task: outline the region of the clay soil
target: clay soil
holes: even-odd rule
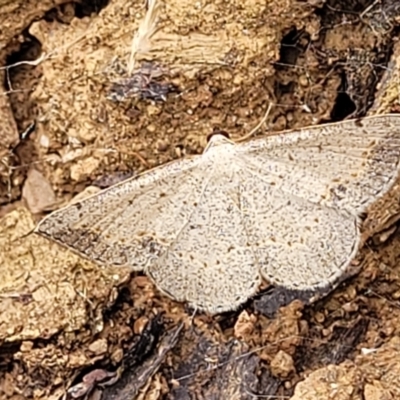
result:
[[[397,225],[400,214],[400,188],[399,183],[367,213],[363,226],[364,246],[339,286],[318,293],[290,292],[263,284],[257,296],[235,312],[209,317],[163,296],[145,276],[113,267],[104,269],[30,232],[45,213],[58,208],[89,187],[103,187],[174,159],[202,152],[211,133],[222,129],[234,139],[243,136],[259,123],[272,102],[272,110],[258,134],[399,110],[400,30],[400,5],[393,1],[207,0],[198,2],[167,0],[156,7],[154,21],[149,21],[131,64],[132,40],[151,2],[117,0],[86,2],[0,0],[0,193],[0,399],[197,399],[392,400],[400,398],[400,236]]]

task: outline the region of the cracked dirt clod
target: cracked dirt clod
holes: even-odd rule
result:
[[[28,212],[22,208],[9,214],[1,220],[0,229],[0,263],[2,267],[2,275],[0,293],[1,318],[0,323],[0,340],[8,342],[41,338],[49,338],[62,329],[68,332],[78,330],[87,322],[89,317],[87,308],[88,304],[94,310],[106,300],[111,290],[126,278],[127,272],[122,269],[118,270],[118,275],[114,269],[103,269],[82,260],[70,253],[35,235],[29,234],[33,228],[34,224]],[[85,294],[90,293],[90,298]]]
[[[392,400],[397,399],[400,395],[399,367],[400,363],[400,342],[398,337],[394,337],[389,342],[378,348],[357,356],[354,362],[347,361],[339,365],[331,365],[313,372],[303,381],[296,386],[294,394],[290,400],[315,400],[324,399],[347,400]]]
[[[109,269],[102,270],[98,267],[82,260],[70,253],[35,235],[29,234],[35,226],[28,211],[21,208],[10,213],[0,220],[0,263],[1,267],[0,304],[0,345],[20,345],[20,350],[14,354],[14,361],[18,360],[29,370],[40,369],[43,375],[42,380],[47,376],[65,379],[73,374],[76,368],[91,364],[95,356],[86,351],[74,350],[65,353],[62,344],[81,340],[85,342],[90,341],[90,330],[85,332],[82,327],[90,327],[93,335],[102,331],[104,323],[102,313],[112,299],[112,291],[129,277],[129,271]],[[58,335],[59,344],[49,343],[45,346],[37,346],[35,340],[50,340]]]

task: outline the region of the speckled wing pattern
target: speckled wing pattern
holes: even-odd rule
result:
[[[100,264],[128,266],[137,271],[142,270],[150,276],[160,290],[179,301],[187,301],[192,306],[211,313],[233,310],[257,292],[262,277],[275,284],[296,289],[311,289],[329,285],[339,278],[356,254],[359,243],[359,217],[371,203],[390,189],[398,175],[400,155],[400,115],[393,114],[348,121],[281,133],[236,144],[220,135],[213,136],[203,155],[175,161],[120,183],[49,215],[37,226],[37,232]]]

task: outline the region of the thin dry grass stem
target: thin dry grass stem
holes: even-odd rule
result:
[[[368,289],[367,291],[367,295],[368,293],[377,297],[385,301],[392,306],[398,309],[400,308],[400,305],[396,302],[390,300],[383,296],[371,289]]]
[[[211,371],[216,370],[224,366],[240,360],[248,356],[256,353],[272,345],[276,345],[285,341],[295,339],[301,339],[308,342],[313,343],[320,339],[322,344],[323,340],[321,339],[313,338],[309,338],[304,336],[298,335],[291,335],[286,337],[259,347],[253,349],[236,357],[225,362],[219,363],[215,365],[211,366],[204,370],[200,370],[174,379],[178,382],[198,375],[202,373],[207,373]],[[342,348],[356,349],[352,346],[342,345]]]
[[[128,73],[131,75],[135,67],[136,55],[139,53],[144,53],[149,51],[150,47],[150,40],[152,36],[153,36],[157,29],[156,25],[158,21],[159,9],[159,1],[155,0],[147,0],[147,11],[143,20],[140,22],[138,30],[134,36],[132,41],[130,58],[128,64]]]
[[[346,14],[359,15],[359,12],[349,10],[338,8],[336,8],[330,5],[326,4],[326,7],[330,10],[334,12]]]
[[[87,33],[81,35],[74,40],[62,46],[58,47],[51,51],[47,53],[43,52],[36,60],[25,60],[19,61],[9,65],[1,66],[0,67],[0,71],[4,70],[8,71],[9,69],[24,65],[38,66],[40,64],[44,61],[51,58],[56,58],[57,56],[58,51],[69,48],[83,39],[87,37]]]
[[[359,16],[361,20],[362,20],[365,15],[379,3],[382,1],[380,0],[375,0],[374,2],[364,9],[364,10]]]
[[[3,164],[7,172],[7,195],[10,200],[11,198],[12,183],[11,180],[11,172],[12,168],[10,167],[5,159],[6,158],[0,158],[0,163]]]
[[[0,67],[0,70],[4,70],[8,71],[10,68],[14,68],[19,66],[24,65],[38,66],[40,63],[49,58],[50,54],[43,53],[35,60],[27,60],[19,61],[9,65],[3,66]]]
[[[264,116],[255,128],[254,128],[247,134],[237,140],[238,143],[246,140],[253,136],[261,127],[266,121],[269,115],[272,108],[273,103],[269,103],[267,110]]]
[[[274,400],[281,399],[290,399],[291,396],[277,395],[265,395],[257,394],[247,389],[249,388],[245,387],[244,390],[247,394],[256,398],[265,399],[270,399]]]
[[[137,152],[125,151],[119,151],[119,153],[128,155],[137,158],[142,165],[147,168],[150,168],[150,166],[148,162]]]
[[[269,116],[271,110],[273,106],[287,108],[298,108],[302,110],[307,113],[311,113],[311,109],[310,108],[307,104],[297,105],[292,105],[276,103],[269,103],[268,107],[263,117],[259,123],[250,132],[239,138],[234,140],[235,142],[240,143],[245,141],[252,137],[262,126],[265,123]]]

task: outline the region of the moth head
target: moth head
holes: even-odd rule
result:
[[[206,153],[213,150],[214,149],[222,147],[220,146],[224,146],[227,148],[233,148],[234,142],[231,140],[226,136],[225,137],[226,132],[220,131],[212,134],[212,135],[209,139],[206,149],[205,148],[204,153]]]

